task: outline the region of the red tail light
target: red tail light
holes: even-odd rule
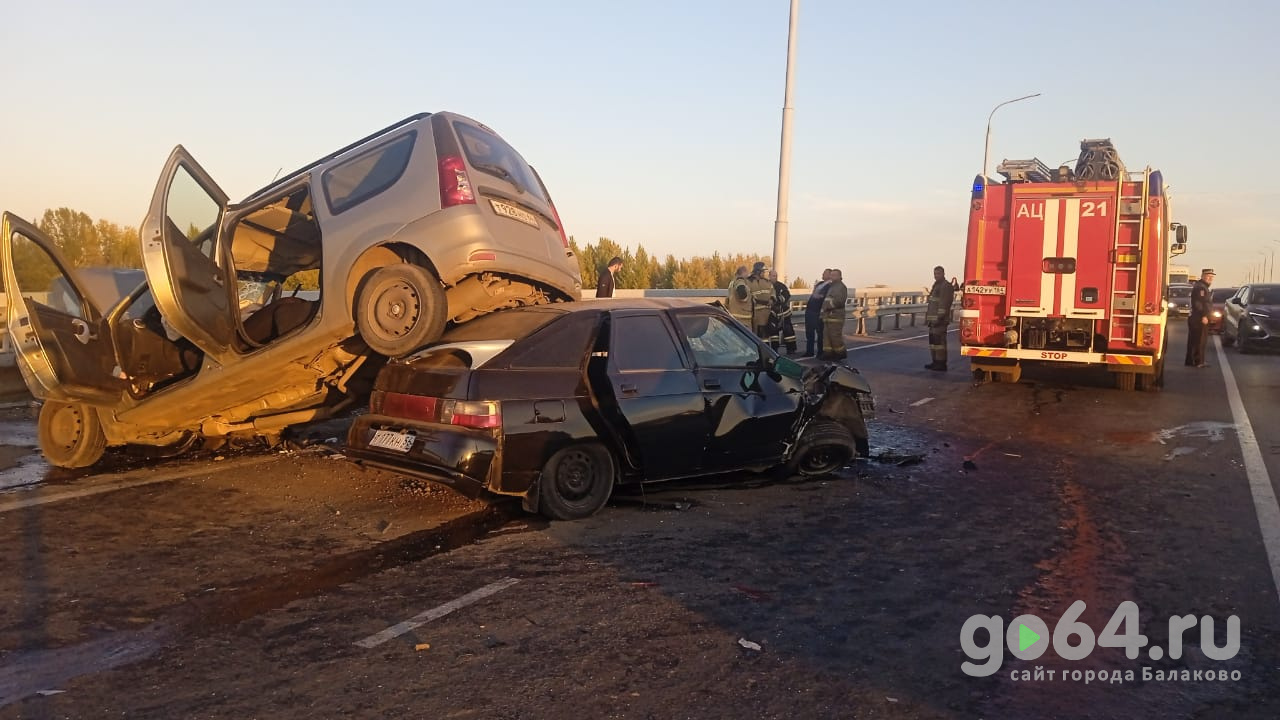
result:
[[[961,337],[967,340],[971,340],[976,337],[977,320],[970,318],[961,319]]]
[[[370,409],[372,413],[410,420],[475,428],[501,428],[500,402],[494,401],[465,401],[375,390],[371,395]]]
[[[569,248],[570,244],[564,227],[554,203],[549,201],[550,206],[554,220],[559,230],[560,237],[564,248]]]
[[[454,155],[441,156],[439,163],[439,181],[442,207],[446,208],[464,204],[475,204],[475,198],[464,161],[460,156]]]

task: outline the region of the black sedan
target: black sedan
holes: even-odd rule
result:
[[[682,300],[595,300],[510,309],[473,320],[445,334],[440,343],[388,364],[378,375],[368,414],[358,417],[348,433],[347,453],[357,461],[432,480],[473,496],[486,492],[524,497],[524,508],[558,520],[591,516],[607,502],[615,483],[637,483],[717,473],[778,468],[802,475],[829,474],[868,449],[866,419],[874,408],[870,387],[854,369],[834,364],[806,368],[775,353],[720,307]]]
[[[1236,344],[1243,353],[1255,349],[1280,349],[1280,283],[1243,285],[1238,292],[1224,304],[1222,343],[1228,345]]]

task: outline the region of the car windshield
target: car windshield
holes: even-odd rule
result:
[[[1184,286],[1182,287],[1169,287],[1169,298],[1189,298],[1192,289],[1188,286]]]

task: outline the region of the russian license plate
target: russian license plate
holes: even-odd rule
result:
[[[529,225],[536,228],[539,227],[538,219],[535,215],[518,207],[499,201],[491,199],[490,202],[495,213],[518,221]]]
[[[1006,288],[1002,286],[974,285],[964,285],[963,292],[967,294],[1002,295],[1006,295]]]
[[[403,453],[407,453],[413,446],[416,436],[410,433],[386,430],[376,430],[372,438],[369,442],[370,447],[381,448]]]

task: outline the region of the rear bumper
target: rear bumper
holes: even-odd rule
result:
[[[414,422],[387,416],[370,414],[357,417],[348,432],[346,454],[368,465],[424,479],[447,486],[464,495],[475,498],[488,488],[491,477],[500,471],[499,440],[488,432],[453,426]],[[413,446],[405,453],[369,446],[377,429],[411,433],[416,436]]]
[[[961,355],[979,363],[987,363],[995,365],[1014,364],[1014,361],[1028,361],[1055,362],[1077,364],[1098,364],[1112,366],[1152,367],[1156,359],[1153,354],[1125,353],[1100,353],[1008,348],[993,348],[977,346],[961,346]]]

